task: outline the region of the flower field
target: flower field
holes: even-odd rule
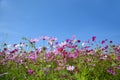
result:
[[[32,39],[23,38],[24,42],[20,42],[19,44],[13,44],[9,45],[6,43],[3,44],[0,51],[0,80],[120,80],[120,47],[119,43],[118,45],[113,44],[113,42],[106,39],[101,41],[98,43],[96,39],[96,36],[90,37],[92,38],[86,41],[82,41],[78,39],[74,36],[70,39],[66,39],[65,41],[59,42],[58,42],[57,38],[53,37],[41,36],[43,37]],[[40,46],[36,46],[39,41],[43,41],[43,43],[44,44]],[[47,44],[47,46],[44,45],[45,44]]]

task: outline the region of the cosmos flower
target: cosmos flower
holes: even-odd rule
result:
[[[49,43],[51,45],[53,45],[53,42],[57,40],[57,38],[53,37],[49,38],[48,44]]]
[[[40,41],[36,38],[35,39],[31,39],[30,42],[33,43]]]
[[[6,48],[9,48],[13,45],[10,44],[6,46],[8,47]]]
[[[78,40],[76,41],[79,43],[82,41]]]
[[[104,44],[105,42],[105,40],[103,40],[102,39],[101,44]]]
[[[20,43],[19,47],[20,46],[21,47],[25,46],[25,43]]]
[[[106,44],[105,49],[108,49],[108,45],[107,46]]]
[[[120,65],[115,68],[120,69]]]
[[[83,42],[82,44],[83,48],[86,44],[86,42]]]
[[[66,39],[67,44],[70,40],[71,39]]]
[[[61,52],[65,49],[62,47],[60,47],[56,49],[60,52]]]
[[[7,51],[9,49],[5,48],[4,47],[4,51]]]
[[[36,60],[37,58],[37,54],[35,53],[31,53],[28,57],[29,59]]]
[[[110,43],[113,43],[111,40]]]
[[[55,68],[55,70],[59,71],[63,69],[63,67],[59,67]]]
[[[48,40],[50,38],[47,36],[41,36],[40,39],[43,40]]]
[[[112,68],[108,68],[107,72],[110,74],[115,75],[116,73]]]
[[[10,51],[10,54],[12,54],[16,52],[17,51],[14,50]]]
[[[73,66],[66,66],[66,68],[68,71],[72,71],[76,68]]]
[[[103,54],[102,56],[101,54],[100,60],[104,60],[109,56],[107,54]]]
[[[120,60],[120,56],[117,56],[117,59]]]
[[[60,47],[63,46],[67,45],[67,42],[65,40],[63,43],[62,41],[59,45]]]
[[[74,35],[73,34],[72,39],[75,39],[77,37]]]
[[[92,39],[92,41],[95,41],[96,37],[97,36],[93,36]]]
[[[34,70],[28,69],[27,71],[29,74],[33,74],[34,72]]]

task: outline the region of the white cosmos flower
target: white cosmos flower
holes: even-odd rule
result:
[[[72,71],[76,68],[73,66],[67,66],[66,69],[70,71]]]
[[[118,47],[120,50],[120,45]]]
[[[82,46],[85,46],[86,43],[84,42],[83,41]]]
[[[21,45],[18,44],[14,46],[16,47],[14,48],[17,48]]]
[[[75,38],[72,42],[73,44],[76,43],[77,40]]]
[[[25,44],[23,43],[18,46],[22,47],[26,45]]]
[[[8,51],[9,50],[13,50],[12,45],[10,44],[8,45],[7,46]]]
[[[67,44],[65,40],[63,43],[62,41],[59,45],[60,47],[66,45]]]
[[[10,44],[6,46],[8,47],[6,48],[9,48],[13,45]]]
[[[51,45],[53,45],[53,41],[51,41],[47,42]]]

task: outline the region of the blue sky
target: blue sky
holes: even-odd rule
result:
[[[58,38],[58,40],[63,40],[67,38],[71,38],[72,34],[78,36],[76,37],[82,40],[86,40],[90,38],[94,35],[97,36],[98,41],[106,38],[112,40],[116,43],[120,43],[120,0],[0,0],[0,40],[2,41],[4,40],[10,43],[17,42],[19,42],[23,36],[30,38],[38,37],[43,35],[54,36]]]

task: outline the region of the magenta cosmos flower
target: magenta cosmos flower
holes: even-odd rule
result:
[[[78,40],[76,41],[79,43],[82,41]]]
[[[29,74],[33,74],[34,72],[34,70],[28,69],[27,71]]]
[[[120,60],[120,56],[117,56],[117,59]]]
[[[112,68],[108,68],[107,72],[110,74],[115,75],[116,73]]]
[[[102,39],[101,44],[104,44],[105,42],[105,40],[103,40]]]
[[[92,39],[92,41],[95,41],[96,37],[97,36],[93,36]]]

